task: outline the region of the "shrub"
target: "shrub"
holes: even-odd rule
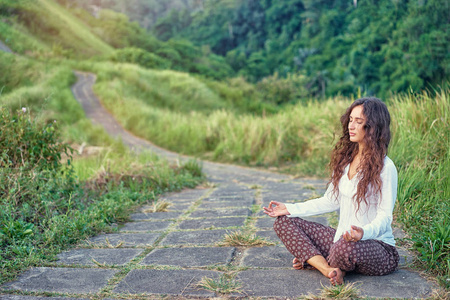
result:
[[[28,166],[42,168],[50,168],[57,169],[61,167],[61,154],[65,154],[69,156],[72,149],[66,144],[59,141],[59,137],[55,128],[57,123],[51,123],[44,126],[40,126],[31,120],[29,112],[24,108],[15,115],[12,115],[7,109],[1,108],[0,113],[1,117],[0,122],[0,166],[5,167],[14,168]]]
[[[151,69],[165,69],[170,68],[171,64],[169,60],[163,58],[157,55],[138,48],[124,48],[114,51],[109,57],[109,59],[115,62],[128,63],[138,64],[143,67]]]

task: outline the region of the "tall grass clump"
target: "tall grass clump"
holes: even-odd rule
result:
[[[55,255],[72,244],[101,231],[111,231],[109,224],[125,221],[133,208],[140,204],[152,202],[158,194],[187,187],[193,187],[202,181],[202,177],[192,161],[188,166],[171,166],[149,154],[135,159],[130,152],[122,150],[117,153],[113,150],[97,159],[97,164],[84,164],[78,158],[73,168],[70,147],[61,140],[58,123],[39,123],[24,109],[14,113],[2,107],[0,111],[0,163],[2,170],[0,177],[0,283],[12,280],[15,276],[26,269],[55,259]],[[85,168],[89,165],[91,173],[80,172],[79,168]],[[128,163],[117,170],[119,162]],[[77,178],[76,174],[84,174],[82,179]]]
[[[390,153],[399,170],[398,202],[395,213],[397,219],[409,234],[415,248],[419,254],[418,258],[424,268],[437,275],[438,280],[448,289],[450,288],[450,220],[450,106],[449,91],[446,87],[436,91],[432,97],[427,91],[420,94],[400,95],[391,98],[389,107],[393,117],[393,127],[394,137]]]

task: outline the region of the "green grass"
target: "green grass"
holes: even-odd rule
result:
[[[74,175],[86,166],[82,160],[76,159],[73,164],[74,172],[56,173],[42,173],[10,170],[1,174],[2,192],[3,197],[0,202],[0,253],[0,283],[9,281],[29,267],[41,265],[55,259],[55,255],[79,241],[97,233],[111,231],[110,224],[127,221],[129,214],[142,204],[152,204],[161,193],[179,190],[185,187],[194,187],[202,181],[202,177],[195,177],[183,165],[176,167],[156,158],[152,155],[144,154],[136,158],[132,153],[111,151],[107,154],[114,165],[122,160],[129,163],[127,167],[122,167],[119,172],[114,168],[110,168],[110,162],[103,153],[96,160],[102,162],[95,166],[91,165],[92,174],[88,180],[81,180]],[[16,190],[19,183],[21,190]],[[38,187],[39,193],[35,193]]]
[[[67,9],[52,0],[37,0],[20,3],[18,3],[16,8],[12,9],[11,16],[8,12],[2,15],[2,22],[0,22],[0,38],[15,52],[44,60],[53,57],[74,57],[83,58],[112,53],[113,47],[109,45],[98,36],[94,32],[90,27],[75,16]]]
[[[36,53],[45,52],[50,52],[51,48],[31,34],[29,32],[24,26],[20,24],[15,20],[11,19],[8,24],[4,22],[0,22],[0,39],[13,51],[17,53],[23,54],[28,53],[32,55]]]
[[[37,2],[41,13],[44,11],[48,21],[58,27],[62,44],[71,45],[78,55],[83,52],[88,55],[99,54],[107,54],[112,52],[113,48],[91,32],[88,26],[75,17],[65,9],[51,0],[38,0]]]

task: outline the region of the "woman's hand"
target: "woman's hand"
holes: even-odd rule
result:
[[[353,225],[351,225],[351,230],[345,232],[343,235],[344,240],[348,242],[351,241],[356,242],[362,239],[362,238],[364,234],[364,230],[360,227]]]
[[[290,215],[290,214],[287,209],[285,204],[275,201],[271,201],[269,204],[268,208],[264,207],[263,206],[264,212],[264,213],[270,216],[271,217],[276,217],[286,215]]]

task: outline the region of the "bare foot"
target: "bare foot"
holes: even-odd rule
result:
[[[332,285],[340,285],[344,283],[344,280],[345,272],[341,270],[338,268],[337,268],[333,270],[328,274],[328,278],[330,278],[330,281]]]

